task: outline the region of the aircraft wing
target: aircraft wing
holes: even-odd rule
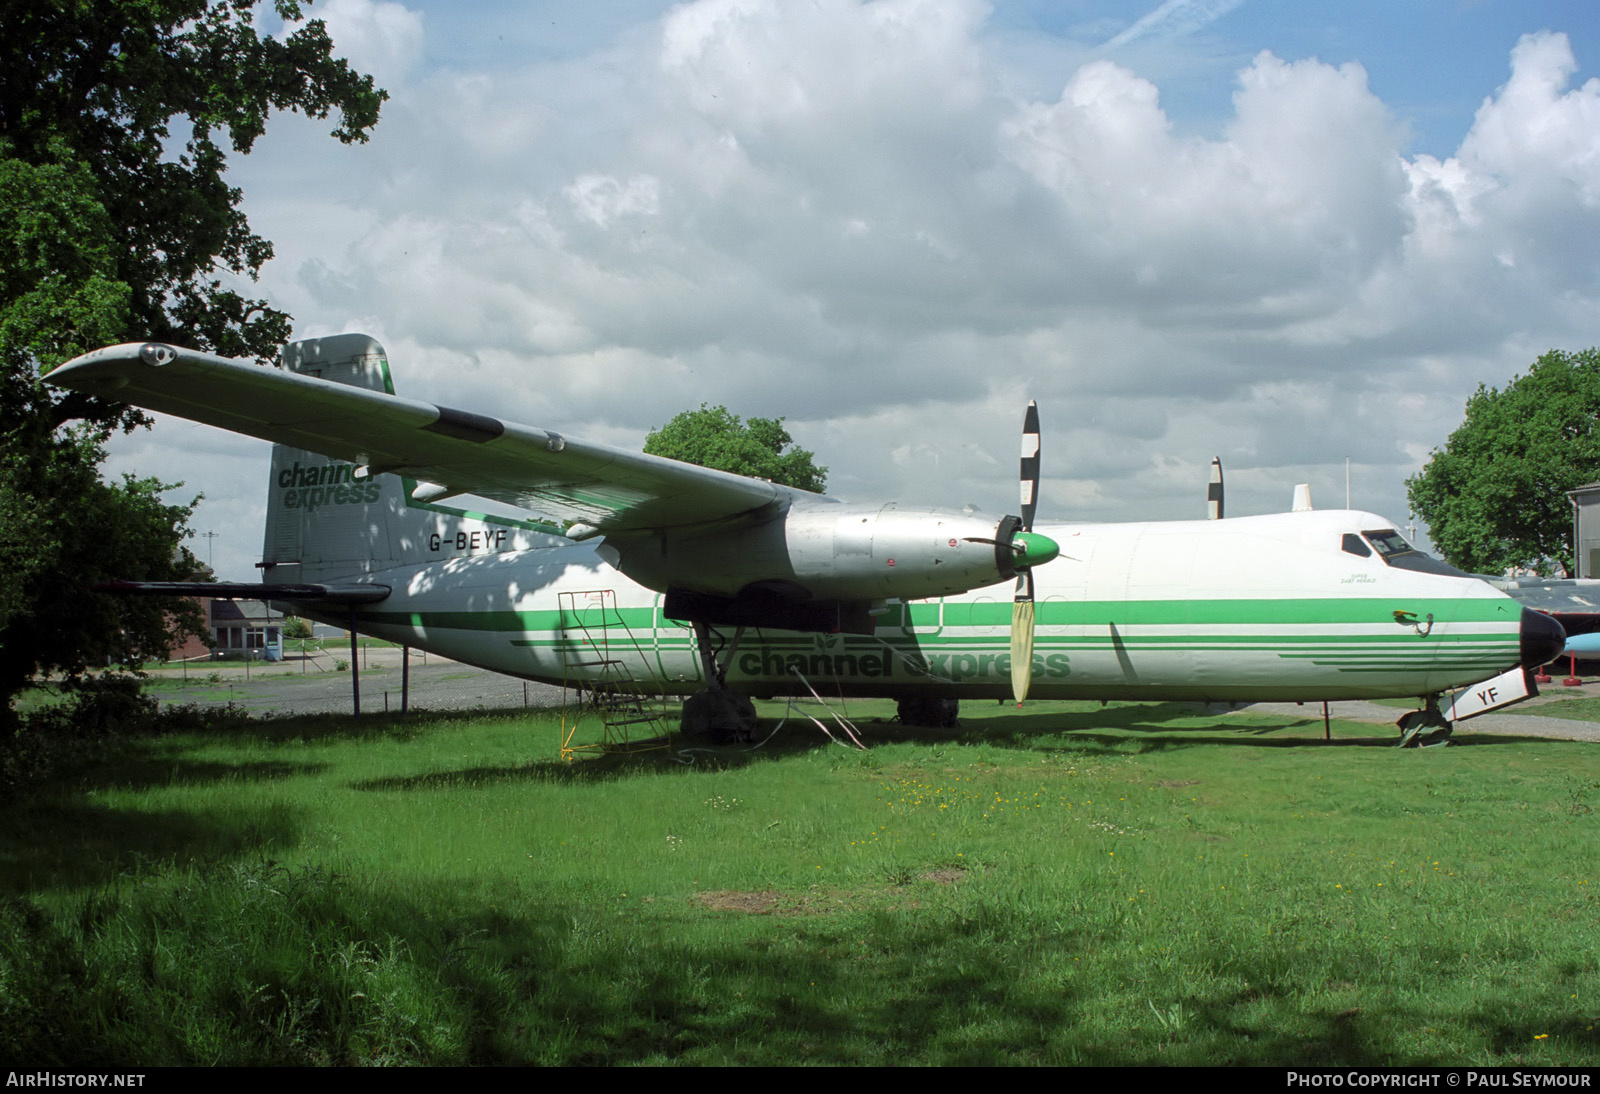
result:
[[[1589,579],[1568,579],[1528,577],[1508,578],[1485,575],[1484,580],[1507,594],[1526,607],[1554,617],[1559,621],[1569,621],[1573,623],[1592,623],[1600,620],[1600,581]]]
[[[575,440],[553,432],[478,414],[274,368],[155,343],[131,343],[98,350],[71,360],[47,375],[47,382],[348,461],[377,473],[397,473],[429,484],[426,500],[457,494],[472,494],[508,503],[556,520],[581,522],[609,534],[775,516],[797,498],[818,498],[791,488],[663,458]]]

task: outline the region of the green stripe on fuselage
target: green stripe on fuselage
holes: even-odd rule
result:
[[[1384,624],[1396,628],[1393,635],[1307,635],[1294,633],[1251,635],[1121,636],[1121,641],[1210,641],[1219,643],[1431,640],[1394,621],[1397,609],[1425,619],[1428,614],[1453,625],[1476,623],[1516,624],[1521,616],[1517,605],[1508,599],[1411,600],[1389,597],[1357,598],[1041,602],[1036,607],[1039,628],[1061,627],[1210,626],[1308,626],[1350,624]],[[359,618],[369,623],[476,631],[531,632],[555,630],[578,623],[574,614],[546,609],[529,611],[513,610],[414,612],[359,612]],[[1009,629],[1012,606],[1009,601],[991,603],[945,602],[944,627]],[[654,608],[622,608],[617,613],[630,628],[652,629],[660,617]],[[879,636],[891,639],[899,635],[900,613],[888,612],[880,622]],[[1442,636],[1458,642],[1465,637],[1503,639],[1505,634],[1489,633],[1473,636]],[[941,641],[941,635],[918,634],[917,641]],[[958,640],[971,641],[974,636],[964,635]]]

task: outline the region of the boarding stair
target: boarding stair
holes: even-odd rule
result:
[[[614,589],[560,592],[559,599],[564,682],[560,755],[569,762],[580,752],[623,754],[667,748],[670,723],[666,697],[654,693],[649,654],[619,610]],[[574,743],[580,723],[591,726],[597,717],[602,727],[600,739]]]

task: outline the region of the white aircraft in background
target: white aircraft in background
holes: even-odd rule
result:
[[[133,583],[136,591],[242,596],[288,603],[296,613],[526,679],[600,685],[620,669],[643,691],[688,696],[686,726],[738,729],[754,721],[747,698],[803,692],[797,672],[830,694],[895,698],[909,721],[963,698],[1033,697],[1231,702],[1419,697],[1424,707],[1401,721],[1407,734],[1451,728],[1437,706],[1440,694],[1498,678],[1511,685],[1562,650],[1562,628],[1486,584],[1411,549],[1386,520],[1365,512],[1321,511],[1202,521],[1031,526],[1038,479],[1036,415],[1024,430],[1023,516],[989,520],[969,510],[913,509],[890,503],[856,504],[394,395],[384,350],[369,336],[350,334],[290,343],[274,368],[154,343],[109,346],[52,371],[49,382],[274,441],[261,583],[200,587]],[[585,664],[585,628],[613,618],[633,635],[627,652]],[[439,504],[461,494],[513,505],[529,519],[513,519]]]

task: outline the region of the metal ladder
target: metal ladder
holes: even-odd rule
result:
[[[614,589],[559,593],[564,679],[560,756],[570,763],[580,751],[614,755],[667,748],[670,723],[665,696],[647,694],[630,669],[630,664],[639,666],[649,678],[647,653],[618,610]],[[576,745],[572,741],[585,713],[598,714],[604,728],[600,740]]]

